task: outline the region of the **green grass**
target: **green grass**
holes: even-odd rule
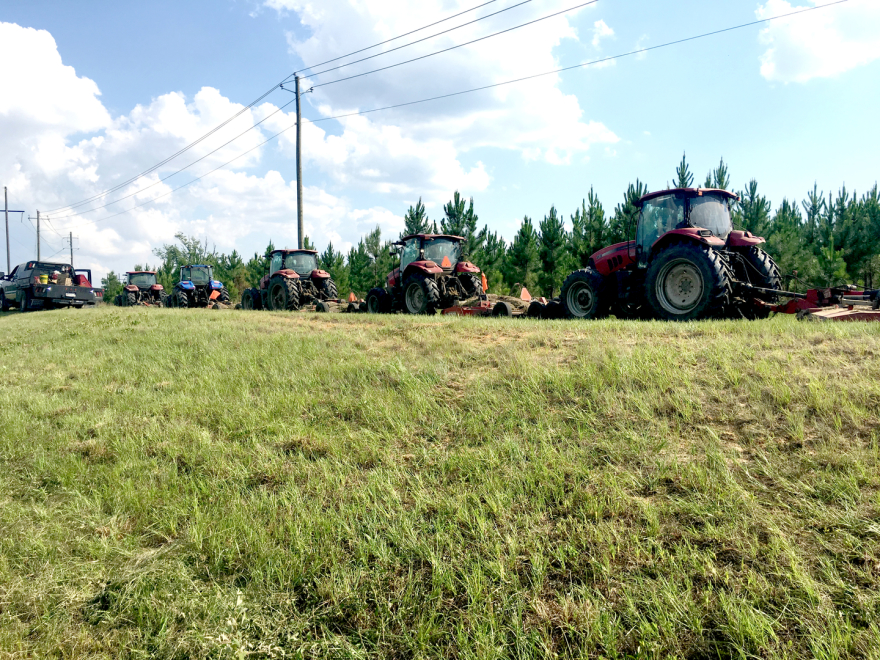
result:
[[[801,323],[787,317],[758,322],[675,324],[610,321],[590,323],[103,308],[0,316],[0,657],[287,658],[880,658],[880,325]]]

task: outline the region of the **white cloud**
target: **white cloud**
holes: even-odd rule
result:
[[[761,56],[761,74],[765,79],[776,82],[806,82],[814,78],[833,77],[880,59],[880,34],[876,28],[880,23],[880,3],[875,0],[851,0],[844,4],[774,21],[760,32],[760,42],[768,48]],[[757,17],[763,19],[796,11],[799,7],[785,0],[769,0],[756,10]],[[828,3],[809,0],[809,7]]]
[[[592,44],[595,48],[599,48],[603,39],[615,36],[614,30],[607,25],[604,21],[600,19],[594,23],[593,37]]]

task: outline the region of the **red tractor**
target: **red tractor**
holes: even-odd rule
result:
[[[368,313],[387,313],[402,311],[411,314],[434,314],[437,310],[451,307],[458,300],[485,296],[479,268],[464,259],[462,247],[465,239],[459,236],[432,234],[417,234],[404,237],[390,247],[391,255],[400,255],[400,264],[387,277],[386,288],[375,287],[369,291],[365,302]]]
[[[758,318],[767,316],[781,286],[780,270],[770,256],[758,247],[766,241],[749,232],[733,230],[730,214],[731,206],[739,198],[726,190],[681,188],[651,193],[639,199],[640,214],[634,240],[610,246],[591,255],[588,267],[570,274],[562,286],[560,297],[562,311],[571,318],[600,318],[611,313],[625,317],[655,316],[662,319],[684,321],[705,318],[732,317]]]
[[[115,301],[116,306],[134,306],[139,304],[158,305],[165,306],[167,297],[164,287],[157,283],[156,271],[132,271],[126,273],[126,281],[122,293],[116,296]]]
[[[242,309],[267,309],[275,311],[286,310],[297,310],[304,306],[338,298],[337,288],[329,273],[318,268],[316,250],[299,250],[279,249],[269,253],[270,269],[268,274],[261,279],[259,288],[246,289],[242,295]]]

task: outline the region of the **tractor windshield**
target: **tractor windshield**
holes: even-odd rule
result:
[[[461,243],[448,239],[433,239],[425,242],[424,248],[425,254],[425,259],[439,264],[444,268],[450,268],[460,260],[461,252]]]
[[[190,281],[197,286],[203,286],[208,284],[212,279],[212,271],[210,267],[190,267],[181,269],[181,281]]]
[[[284,268],[294,270],[297,274],[302,275],[310,274],[313,270],[317,269],[317,259],[315,254],[307,253],[293,253],[287,255],[284,260]]]
[[[726,201],[713,196],[705,196],[690,199],[689,222],[691,226],[710,230],[715,236],[726,240],[732,228],[728,203]]]
[[[157,278],[155,273],[128,273],[128,284],[140,287],[149,287],[157,284]]]

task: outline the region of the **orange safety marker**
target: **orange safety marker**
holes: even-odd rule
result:
[[[350,294],[348,298],[348,302],[357,302],[358,299],[357,299],[356,295],[352,292],[350,292]]]
[[[443,268],[451,268],[452,266],[451,262],[448,256],[444,256],[440,266]]]
[[[525,301],[531,301],[532,297],[528,291],[524,286],[521,291],[520,298]]]
[[[220,292],[215,290],[211,293],[209,298],[213,301],[220,297]]]
[[[487,277],[486,279],[485,273],[481,273],[482,286],[483,288],[484,293],[489,291],[488,290],[488,286]]]

